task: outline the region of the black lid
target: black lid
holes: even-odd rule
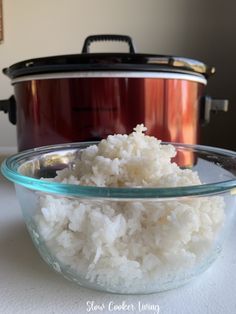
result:
[[[12,79],[33,74],[44,74],[64,72],[85,71],[127,71],[164,72],[187,73],[196,74],[194,75],[207,77],[215,72],[214,68],[210,67],[199,61],[186,58],[165,55],[143,54],[135,53],[134,47],[131,39],[129,36],[119,35],[94,35],[86,38],[81,54],[63,55],[31,59],[16,63],[8,68],[3,69],[3,73]],[[102,40],[112,40],[125,41],[129,46],[129,53],[89,53],[89,46],[94,41],[99,41]]]

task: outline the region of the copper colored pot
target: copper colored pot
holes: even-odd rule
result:
[[[14,102],[11,97],[11,103],[4,107],[4,101],[2,101],[2,109],[10,112],[11,121],[17,120],[17,127],[18,149],[22,150],[44,145],[69,142],[97,140],[115,133],[130,133],[137,123],[144,123],[148,129],[147,133],[165,141],[195,144],[199,142],[200,113],[207,117],[212,106],[212,101],[206,108],[201,103],[209,75],[214,74],[214,69],[198,61],[179,57],[144,54],[138,54],[134,52],[132,41],[128,36],[112,35],[98,35],[88,37],[85,41],[82,54],[42,58],[29,60],[17,63],[2,71],[11,79],[14,90],[16,105],[16,119],[14,109]],[[130,49],[129,53],[89,53],[89,47],[92,41],[99,40],[121,40],[126,42]],[[185,154],[183,158],[187,165],[192,157]]]

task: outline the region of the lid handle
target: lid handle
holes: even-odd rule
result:
[[[134,45],[133,44],[131,37],[130,37],[126,35],[103,34],[99,35],[93,35],[89,36],[85,39],[84,44],[82,49],[82,53],[89,53],[89,47],[92,42],[97,41],[122,41],[127,43],[129,47],[129,52],[131,53],[135,53]]]

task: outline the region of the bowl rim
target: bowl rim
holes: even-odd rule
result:
[[[100,142],[80,142],[43,146],[23,151],[15,154],[5,159],[1,166],[1,172],[7,179],[17,184],[30,189],[48,193],[49,194],[60,194],[66,196],[74,196],[86,198],[98,198],[121,199],[157,199],[196,196],[200,196],[224,193],[229,190],[232,194],[236,194],[236,178],[217,182],[198,185],[175,187],[164,187],[160,188],[152,187],[109,187],[83,186],[75,184],[68,184],[43,180],[23,175],[17,171],[20,166],[19,162],[26,158],[29,161],[33,156],[37,156],[39,154],[51,153],[56,151],[60,151],[72,149],[82,149],[92,145],[96,145]],[[236,162],[236,152],[221,148],[211,146],[187,144],[172,142],[163,142],[161,144],[166,145],[170,144],[176,147],[191,150],[196,152],[205,151],[203,152],[218,154],[225,157],[235,158]]]

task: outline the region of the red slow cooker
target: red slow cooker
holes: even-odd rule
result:
[[[10,77],[14,90],[14,97],[0,102],[1,109],[9,113],[10,121],[17,124],[18,149],[21,150],[51,144],[79,141],[98,140],[114,133],[130,133],[137,123],[144,123],[148,129],[147,133],[165,141],[188,143],[194,144],[199,142],[199,127],[201,120],[208,120],[210,111],[214,109],[227,110],[227,101],[216,101],[209,98],[203,98],[204,92],[208,77],[214,73],[214,68],[207,66],[201,62],[185,58],[163,55],[141,54],[135,53],[131,37],[120,35],[96,35],[87,37],[81,54],[56,56],[23,61],[4,69],[3,73]],[[104,40],[125,41],[129,47],[129,53],[89,53],[89,46],[94,41],[102,41]]]

